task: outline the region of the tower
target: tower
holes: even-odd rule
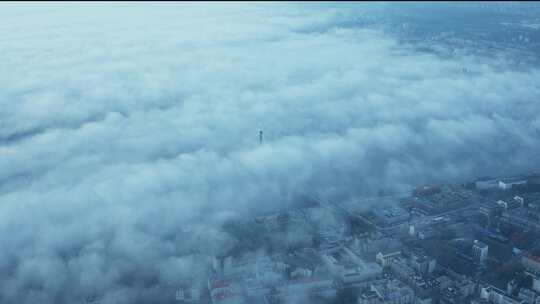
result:
[[[263,131],[261,130],[259,130],[259,144],[262,144],[263,142]]]

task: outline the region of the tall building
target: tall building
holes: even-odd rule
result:
[[[477,262],[482,263],[484,263],[488,256],[488,245],[484,243],[477,240],[475,240],[472,247],[473,255]]]

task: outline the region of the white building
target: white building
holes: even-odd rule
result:
[[[473,246],[472,251],[473,249],[473,255],[475,258],[479,263],[484,263],[486,260],[488,256],[488,245],[484,243],[477,240],[475,240]]]
[[[395,250],[397,251],[378,252],[376,255],[376,260],[382,267],[386,267],[391,265],[393,260],[400,256],[401,255],[401,251],[399,250]]]
[[[519,177],[516,177],[488,179],[477,180],[475,183],[476,188],[482,190],[493,189],[498,188],[504,190],[510,189],[515,185],[521,185],[526,183],[526,178],[517,176]]]
[[[522,185],[526,183],[526,179],[516,178],[510,178],[508,179],[504,179],[499,181],[498,183],[498,187],[503,190],[507,190],[511,189],[514,185]]]
[[[499,304],[523,304],[524,302],[518,299],[512,297],[505,294],[505,292],[492,286],[485,286],[480,288],[480,298],[489,301],[490,303]]]

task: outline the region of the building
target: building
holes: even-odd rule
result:
[[[540,175],[536,174],[533,175],[529,177],[525,186],[527,192],[540,192]]]
[[[357,299],[357,304],[410,304],[417,303],[416,298],[412,289],[399,281],[394,279],[390,280],[384,280],[376,282],[370,285],[369,289],[361,291]],[[424,300],[426,304],[431,303]]]
[[[489,301],[489,303],[498,304],[524,304],[523,301],[505,294],[505,292],[493,286],[484,286],[480,288],[480,297],[481,299]]]
[[[420,197],[429,196],[441,192],[441,188],[437,186],[433,186],[425,185],[426,186],[421,186],[416,188],[413,192],[413,196]]]
[[[410,226],[409,224],[409,236],[414,237],[418,236],[417,235],[415,230],[415,226],[411,224]]]
[[[416,304],[430,304],[434,303],[432,297],[430,296],[425,296],[421,295],[416,297]]]
[[[512,295],[517,288],[518,288],[518,284],[516,280],[514,278],[507,283],[507,291],[506,289],[507,294]]]
[[[364,282],[380,277],[382,274],[382,267],[375,263],[367,263],[362,267],[357,267],[343,270],[340,277],[341,281],[345,284],[350,284],[355,283]]]
[[[436,260],[426,255],[421,255],[413,254],[411,257],[411,267],[419,273],[425,275],[430,274],[435,270],[436,264]]]
[[[366,262],[349,249],[346,247],[340,247],[333,251],[320,255],[323,261],[331,273],[344,284],[347,284],[363,282],[376,278],[382,275],[382,267],[376,263],[372,262]]]
[[[250,275],[255,273],[256,267],[257,256],[250,253],[240,257],[234,257],[230,256],[224,257],[214,257],[212,263],[212,267],[215,272],[220,278],[235,279],[239,279],[246,275]]]
[[[475,240],[473,244],[472,250],[473,256],[477,262],[483,264],[486,260],[488,256],[488,249],[489,249],[488,245],[484,243],[477,240]]]
[[[401,250],[395,250],[397,251],[391,250],[393,251],[380,252],[376,254],[376,259],[377,263],[383,267],[386,267],[391,265],[393,261],[401,255]]]
[[[484,178],[476,181],[475,180],[475,185],[476,189],[483,190],[494,189],[498,187],[498,179],[494,179]]]
[[[515,195],[517,196],[514,196],[513,200],[521,207],[525,206],[525,201],[523,197],[519,196]]]
[[[409,287],[397,280],[393,279],[394,280],[386,280],[382,282],[378,282],[371,285],[371,290],[375,292],[378,296],[382,303],[389,304],[411,304],[415,302],[414,291]]]
[[[481,203],[478,210],[479,214],[485,218],[488,224],[490,224],[494,218],[502,213],[503,209],[499,204],[492,202],[483,202],[485,203]]]
[[[408,265],[407,265],[406,261],[400,258],[397,258],[391,263],[390,268],[391,272],[397,277],[401,280],[405,282],[411,282],[414,278],[414,276],[415,272],[413,268]]]
[[[524,185],[527,183],[527,179],[524,177],[512,177],[510,178],[505,178],[501,180],[499,180],[498,185],[499,188],[503,190],[507,190],[512,189],[512,187],[519,185]]]
[[[412,198],[411,205],[416,209],[414,210],[429,215],[435,215],[454,210],[471,206],[483,201],[485,199],[476,192],[455,185],[446,185],[441,187],[441,191],[427,196],[416,196]]]
[[[531,255],[521,256],[521,264],[528,269],[529,269],[535,272],[540,272],[540,257],[535,256]]]
[[[181,303],[199,303],[201,294],[199,289],[195,288],[191,288],[181,287],[176,292],[175,297],[176,301],[180,302]]]
[[[508,208],[508,204],[507,202],[502,200],[498,200],[497,203],[502,209],[507,210]]]
[[[384,231],[391,232],[395,232],[399,231],[403,228],[409,226],[407,225],[410,215],[408,211],[400,207],[396,204],[384,207],[371,210],[371,215],[369,219],[379,230]]]
[[[463,279],[456,282],[455,285],[456,290],[459,292],[461,298],[464,298],[472,295],[476,292],[477,284],[469,278],[463,278]]]
[[[380,304],[381,300],[376,292],[371,290],[366,290],[362,291],[357,300],[357,304]]]
[[[449,277],[445,275],[438,277],[436,280],[437,283],[439,288],[442,290],[446,289],[452,285],[453,284],[453,280]]]
[[[502,213],[501,221],[510,225],[524,229],[529,229],[537,231],[540,231],[540,221],[539,223],[540,214],[538,211],[532,210],[529,208],[516,208],[511,210],[508,210]]]
[[[401,242],[395,238],[379,236],[373,236],[375,237],[365,239],[361,242],[358,243],[361,247],[361,253],[371,255],[375,255],[380,252],[384,254],[387,253],[400,251],[403,246]]]
[[[535,292],[532,290],[525,288],[521,288],[519,292],[518,297],[519,299],[524,301],[528,304],[534,304],[537,296]]]
[[[326,297],[330,297],[335,296],[337,292],[337,288],[334,280],[329,278],[312,276],[312,277],[298,279],[289,281],[285,284],[278,287],[277,289],[283,298],[291,299],[299,295],[317,295]]]
[[[424,240],[429,239],[436,238],[441,236],[441,232],[439,230],[435,229],[432,227],[428,227],[424,229],[423,229],[420,231],[418,231],[417,235],[420,240]]]
[[[491,179],[487,178],[478,180],[475,183],[475,187],[480,190],[499,189],[504,190],[508,190],[515,186],[520,185],[525,185],[527,182],[527,178],[522,176],[517,176],[515,177],[499,178]]]
[[[536,291],[536,292],[540,293],[540,274],[539,274],[536,272],[531,272],[527,271],[526,273],[531,277],[532,277],[532,290]]]

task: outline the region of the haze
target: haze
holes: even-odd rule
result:
[[[465,48],[449,55],[419,50],[418,43],[380,27],[354,24],[365,19],[377,25],[371,10],[383,11],[393,4],[229,3],[1,3],[0,8],[0,262],[0,303],[79,303],[90,294],[99,293],[105,303],[168,303],[160,288],[198,277],[205,267],[193,252],[211,255],[226,251],[236,240],[219,227],[230,218],[241,218],[294,205],[297,197],[307,193],[328,200],[344,201],[380,193],[405,193],[420,184],[464,181],[482,176],[510,175],[537,169],[540,164],[540,72],[535,64],[514,65],[515,56],[488,56]],[[260,143],[259,130],[265,132]]]

